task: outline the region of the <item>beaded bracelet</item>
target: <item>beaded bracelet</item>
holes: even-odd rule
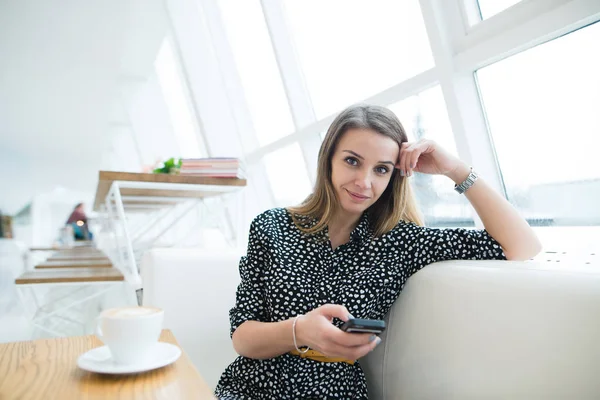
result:
[[[296,337],[295,326],[296,328],[296,323],[299,318],[305,316],[302,314],[298,314],[294,319],[292,328],[293,338],[294,345],[296,349],[299,353],[303,354],[309,351],[311,349],[308,347],[307,346],[305,350],[300,350],[297,344]]]

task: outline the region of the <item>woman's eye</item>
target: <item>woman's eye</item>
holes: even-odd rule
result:
[[[383,166],[381,167],[377,167],[376,169],[377,173],[381,174],[385,174],[390,171],[389,170],[387,167],[383,167]]]
[[[345,160],[346,163],[352,166],[356,166],[358,164],[358,160],[356,158],[352,157],[347,157]]]

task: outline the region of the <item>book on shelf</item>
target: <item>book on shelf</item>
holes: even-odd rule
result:
[[[182,159],[180,170],[180,175],[186,175],[212,177],[231,178],[245,179],[245,168],[242,162],[237,158],[220,157],[218,158],[208,158]]]

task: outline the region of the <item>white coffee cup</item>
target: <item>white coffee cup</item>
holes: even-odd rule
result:
[[[139,364],[147,360],[151,355],[151,351],[158,341],[162,328],[164,316],[164,311],[158,308],[150,307],[137,307],[133,306],[109,309],[102,312],[97,320],[96,336],[108,347],[115,362],[119,364]]]

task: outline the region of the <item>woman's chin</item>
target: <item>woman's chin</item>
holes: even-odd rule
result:
[[[360,215],[367,209],[370,204],[359,204],[352,202],[344,202],[341,204],[344,212],[350,214],[355,214]]]

